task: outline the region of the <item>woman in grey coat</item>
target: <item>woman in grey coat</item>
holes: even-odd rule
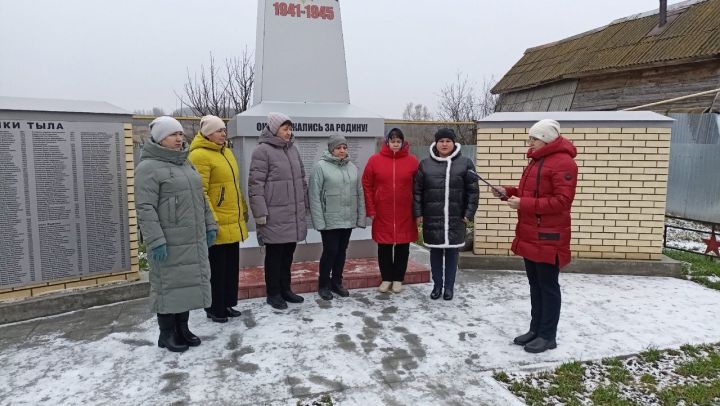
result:
[[[205,198],[200,176],[187,159],[188,151],[181,124],[173,118],[164,115],[150,123],[151,138],[144,145],[140,161],[135,170],[135,192],[137,215],[142,238],[147,247],[150,266],[150,300],[152,311],[156,313],[160,330],[158,346],[176,352],[181,352],[200,344],[200,339],[188,329],[189,310],[209,307],[211,303],[210,272],[208,257],[208,248],[215,239],[217,228],[212,212]]]
[[[313,225],[321,234],[323,249],[319,265],[319,296],[325,300],[331,300],[334,292],[343,297],[349,296],[349,291],[342,286],[342,275],[352,228],[365,226],[366,219],[363,189],[357,168],[350,160],[347,150],[347,140],[341,135],[334,134],[329,137],[328,148],[314,168],[311,178],[308,192]]]
[[[298,149],[294,146],[291,119],[282,113],[269,113],[267,125],[262,131],[256,148],[253,152],[249,169],[248,190],[250,205],[257,228],[258,243],[266,248],[264,265],[268,304],[277,309],[287,309],[287,302],[302,303],[304,298],[292,292],[290,270],[297,242],[306,239],[307,229],[305,217],[307,209],[307,184],[305,180],[305,171]]]

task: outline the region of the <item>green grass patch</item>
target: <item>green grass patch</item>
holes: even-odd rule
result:
[[[717,400],[720,399],[720,379],[716,379],[710,383],[706,384],[686,385],[670,387],[663,390],[658,393],[658,397],[664,406],[674,406],[678,404],[682,401],[689,405],[706,405],[717,404]]]
[[[499,372],[494,372],[492,376],[493,376],[494,379],[501,382],[508,383],[510,382],[510,379],[508,375],[503,371],[497,371]]]
[[[694,281],[713,289],[720,290],[720,281],[712,281],[707,277],[720,277],[720,260],[718,259],[699,254],[670,249],[664,249],[664,254],[671,258],[685,263],[684,272]]]
[[[602,365],[610,366],[614,366],[621,367],[622,365],[622,361],[618,358],[614,357],[610,357],[608,358],[603,358],[601,361]]]
[[[608,378],[611,382],[616,383],[621,383],[625,384],[630,382],[632,380],[630,372],[625,368],[621,366],[617,366],[613,365],[608,368]]]
[[[661,351],[654,347],[650,347],[645,351],[640,353],[639,355],[643,361],[644,361],[648,363],[654,363],[660,360],[662,356],[662,355]]]
[[[689,344],[685,344],[680,347],[680,350],[689,356],[698,356],[700,353],[700,349],[696,346],[694,346]]]
[[[720,373],[720,354],[714,351],[709,353],[707,357],[701,358],[697,358],[692,361],[683,364],[676,368],[677,373],[684,376],[693,376],[707,378],[717,377]]]
[[[512,393],[519,397],[523,398],[528,405],[533,406],[544,406],[545,404],[544,400],[547,394],[543,389],[535,388],[522,382],[514,382],[509,389]]]
[[[634,406],[638,404],[622,397],[616,385],[610,385],[608,386],[601,386],[595,389],[591,395],[591,399],[594,405],[621,406]]]
[[[640,382],[647,385],[655,385],[657,384],[657,380],[653,375],[647,374],[643,374],[640,378]]]
[[[575,398],[575,394],[583,391],[584,387],[583,383],[585,368],[580,361],[575,361],[573,362],[565,363],[558,367],[554,372],[548,392],[551,395],[559,397],[566,401]]]

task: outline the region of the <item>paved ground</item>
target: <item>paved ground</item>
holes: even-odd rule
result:
[[[243,301],[239,307],[244,316],[222,325],[209,322],[201,310],[191,313],[191,327],[203,340],[203,345],[178,355],[156,348],[157,328],[154,316],[148,312],[146,300],[138,300],[0,327],[0,405],[77,404],[199,404],[206,405],[265,404],[292,405],[328,392],[339,405],[483,405],[507,405],[519,402],[491,379],[492,370],[529,371],[576,359],[592,359],[639,352],[649,346],[678,347],[683,343],[720,342],[720,293],[680,279],[572,274],[562,275],[563,306],[557,350],[532,356],[510,342],[514,334],[525,331],[529,309],[525,274],[514,272],[485,273],[468,271],[459,274],[456,301],[429,301],[430,284],[408,286],[401,295],[381,294],[372,289],[354,290],[349,298],[325,303],[314,294],[305,294],[306,302],[281,312],[273,310],[260,299]]]

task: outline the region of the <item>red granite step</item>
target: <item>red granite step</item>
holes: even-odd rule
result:
[[[347,259],[343,274],[343,285],[348,289],[357,289],[378,286],[381,282],[377,258]],[[292,280],[292,290],[297,293],[317,292],[318,284],[319,261],[293,263],[291,268]],[[264,267],[241,268],[239,278],[239,290],[238,295],[239,299],[246,299],[266,296],[266,292],[264,276]],[[409,260],[404,284],[425,283],[430,281],[430,271],[423,265]]]

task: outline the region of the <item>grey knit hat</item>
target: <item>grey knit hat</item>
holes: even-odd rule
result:
[[[151,136],[153,140],[157,143],[159,143],[169,135],[179,131],[182,132],[184,131],[182,125],[175,118],[168,116],[160,116],[153,120],[149,125]]]
[[[332,134],[329,139],[328,142],[328,150],[332,153],[335,148],[343,144],[347,146],[347,142],[346,138],[342,135],[338,134]]]
[[[287,122],[292,123],[291,119],[286,115],[282,113],[276,112],[269,112],[267,119],[267,124],[270,131],[273,135],[277,135],[277,132],[280,127]]]

